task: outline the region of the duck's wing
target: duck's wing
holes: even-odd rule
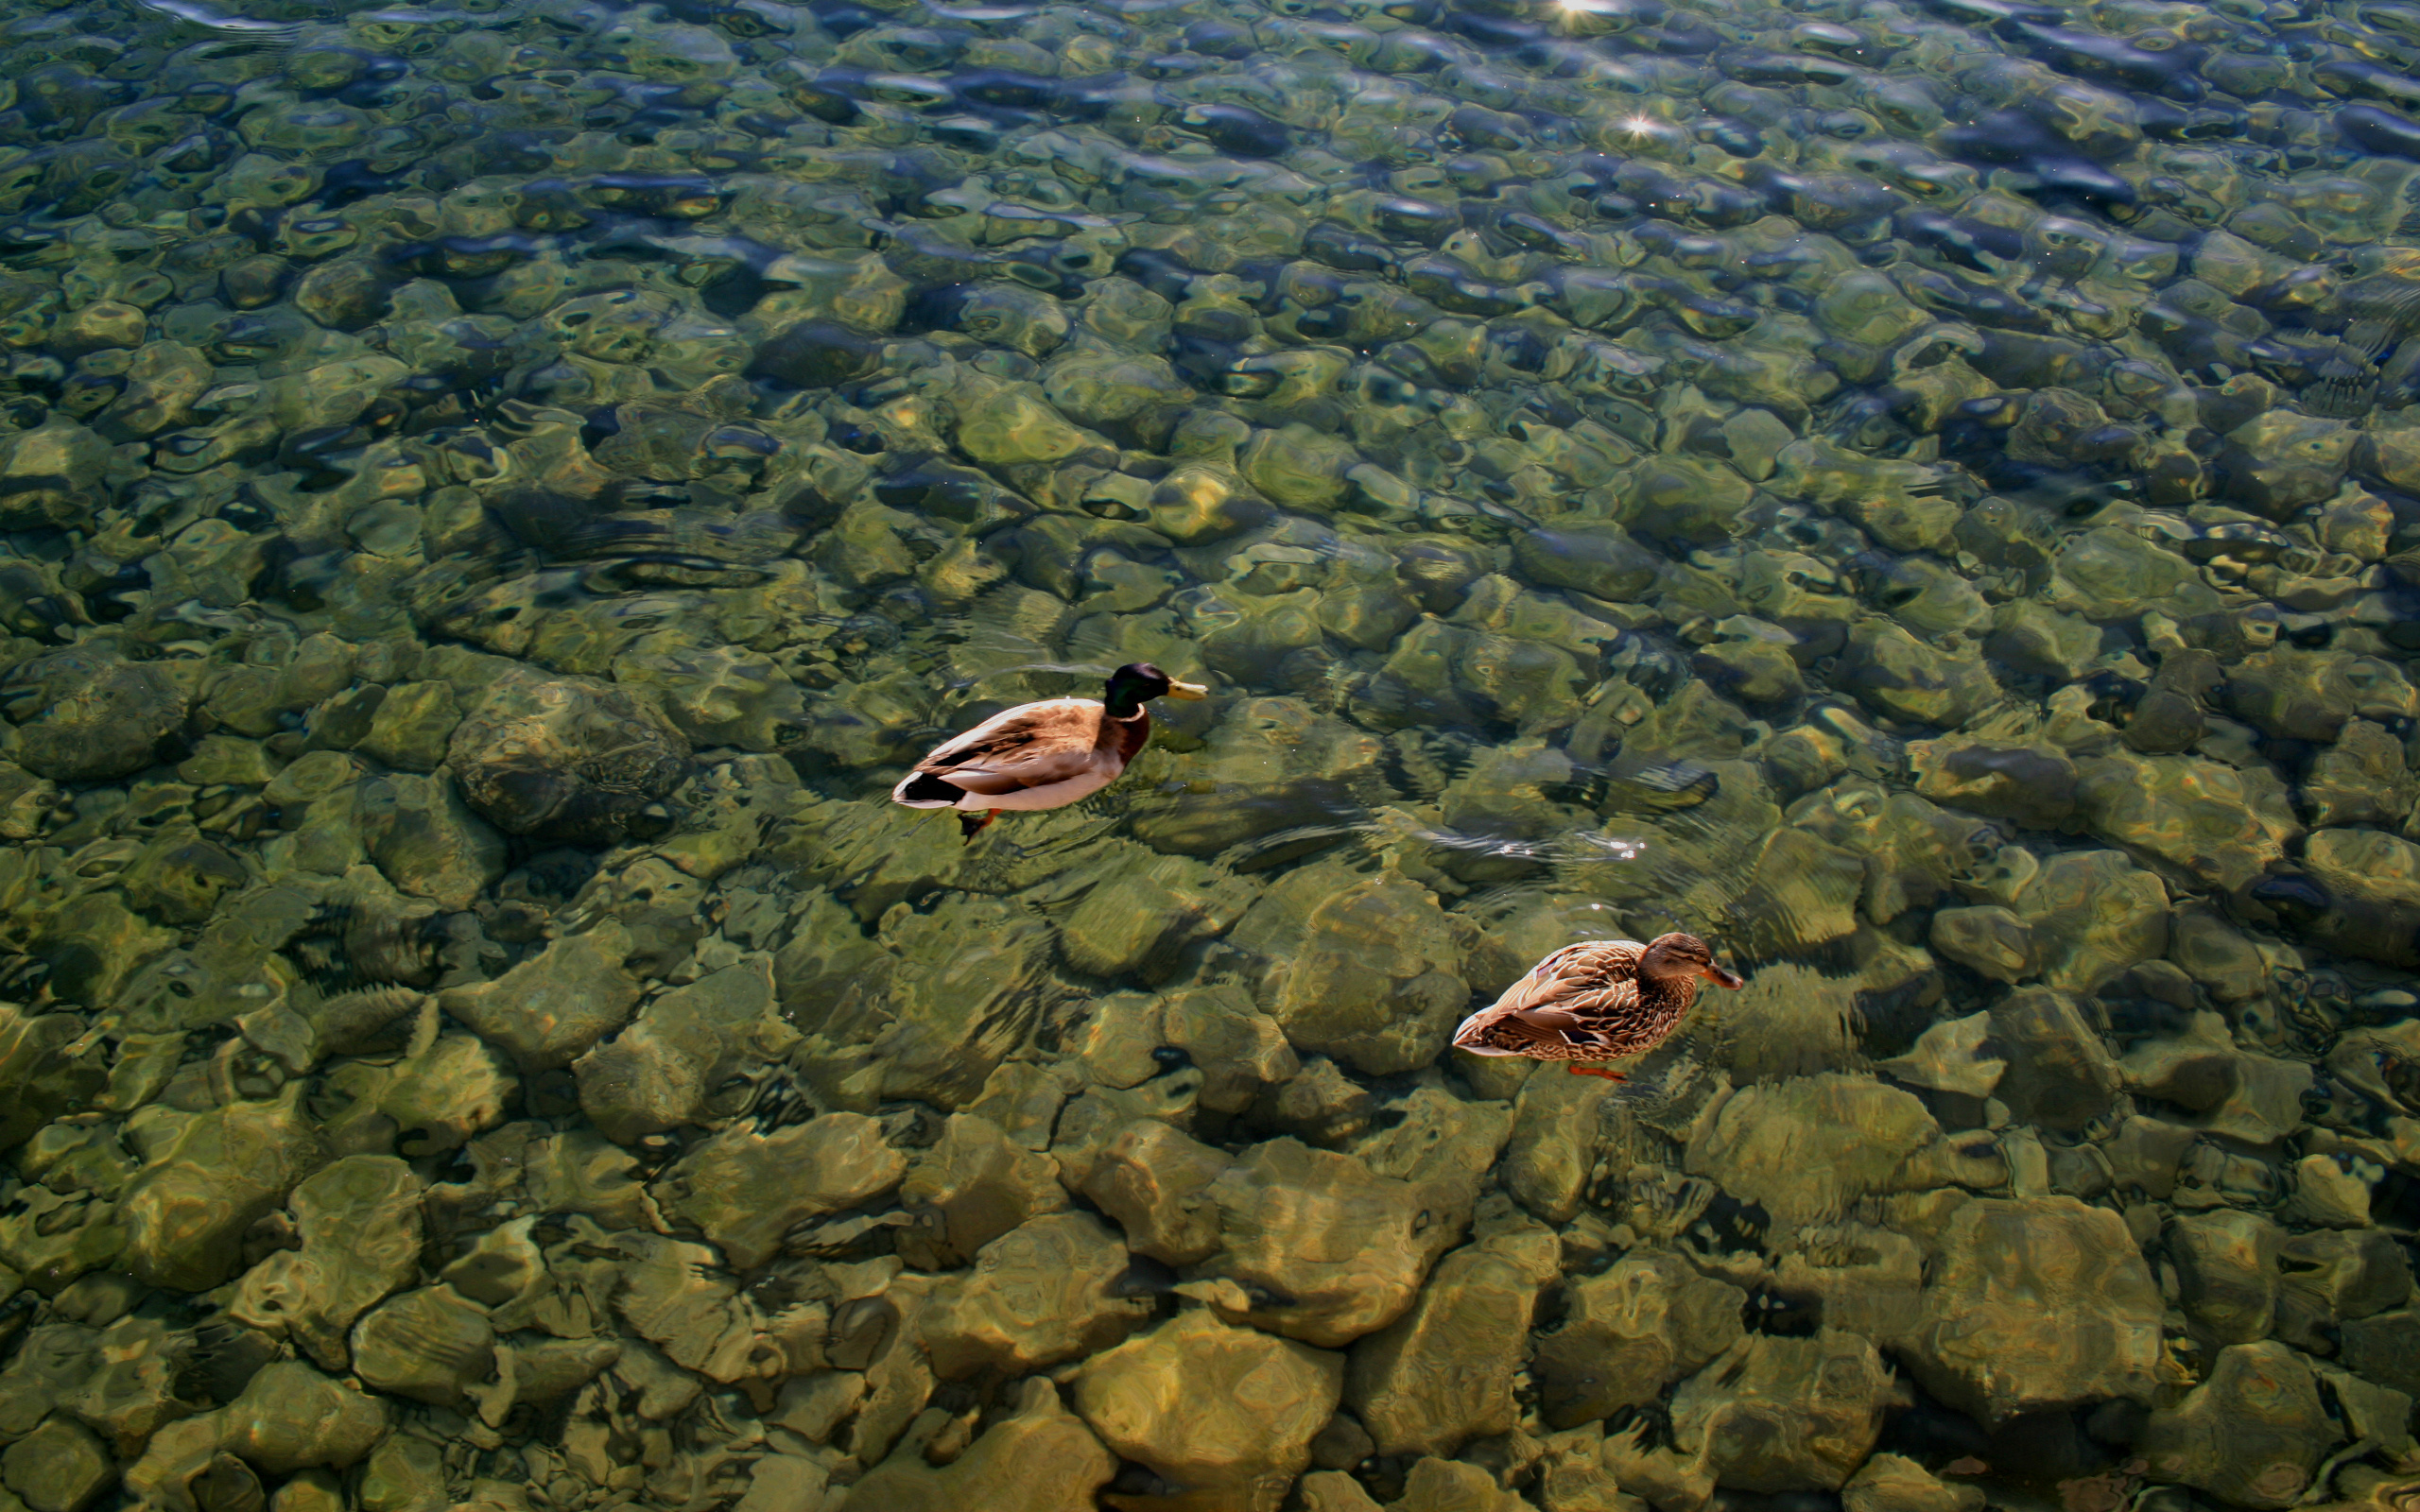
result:
[[[1564,1039],[1567,1031],[1589,1031],[1593,1021],[1619,1012],[1636,1000],[1635,967],[1644,947],[1631,941],[1594,941],[1567,947],[1547,957],[1501,994],[1495,1004],[1468,1017],[1457,1030],[1453,1042],[1461,1045],[1491,1031],[1525,1040]]]
[[[1630,940],[1598,940],[1579,942],[1551,954],[1533,968],[1530,977],[1562,984],[1566,990],[1592,990],[1625,982],[1634,983],[1645,945]]]
[[[1569,1011],[1585,1022],[1627,1010],[1637,1000],[1637,966],[1646,947],[1632,941],[1586,941],[1567,947],[1546,957],[1530,973],[1506,992],[1504,1001],[1515,1001],[1514,1010],[1534,1020],[1536,1007],[1552,1007]]]
[[[1035,702],[1004,711],[931,751],[914,770],[936,777],[968,793],[994,797],[1066,782],[1097,769],[1102,705],[1095,700],[1069,698]]]
[[[1509,1014],[1483,1021],[1480,1015],[1474,1015],[1458,1029],[1452,1043],[1467,1048],[1477,1048],[1485,1040],[1519,1055],[1534,1045],[1572,1042],[1572,1031],[1568,1026],[1540,1022],[1517,1014]]]

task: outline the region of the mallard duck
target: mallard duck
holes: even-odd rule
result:
[[[1162,696],[1190,700],[1207,697],[1207,687],[1175,680],[1150,662],[1118,667],[1108,679],[1103,700],[1063,698],[1036,701],[1003,711],[932,750],[892,792],[893,801],[911,807],[959,809],[962,837],[969,841],[1003,810],[1050,810],[1073,803],[1115,782],[1148,741],[1151,723],[1145,704]]]
[[[1687,934],[1671,932],[1643,946],[1632,940],[1590,941],[1568,946],[1546,957],[1490,1005],[1464,1020],[1453,1036],[1452,1044],[1476,1054],[1565,1061],[1571,1073],[1624,1080],[1623,1073],[1578,1062],[1606,1062],[1643,1053],[1666,1040],[1695,1001],[1701,979],[1737,989],[1743,978],[1717,964],[1706,941]]]

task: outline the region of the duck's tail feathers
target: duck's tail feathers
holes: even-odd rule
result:
[[[957,806],[967,795],[964,790],[929,772],[918,771],[911,774],[895,787],[892,794],[893,801],[902,805],[923,808],[948,808]]]
[[[1468,1016],[1455,1030],[1450,1042],[1454,1046],[1475,1054],[1489,1056],[1513,1056],[1517,1052],[1488,1043],[1482,1037],[1480,1022],[1485,1016],[1485,1009]]]

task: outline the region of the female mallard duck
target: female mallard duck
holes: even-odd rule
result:
[[[1487,1008],[1464,1020],[1451,1042],[1475,1054],[1567,1061],[1571,1073],[1624,1080],[1622,1073],[1579,1062],[1611,1061],[1648,1051],[1667,1038],[1694,1003],[1701,978],[1736,990],[1743,979],[1715,963],[1709,945],[1695,936],[1672,932],[1643,945],[1628,940],[1582,942],[1550,954]]]
[[[892,792],[893,801],[916,808],[958,808],[963,839],[970,840],[1002,810],[1049,810],[1075,802],[1115,782],[1149,739],[1150,721],[1145,703],[1161,696],[1198,700],[1208,696],[1204,686],[1174,680],[1150,663],[1133,663],[1117,668],[1107,679],[1104,699],[1063,698],[1031,702],[1004,711],[932,750]]]

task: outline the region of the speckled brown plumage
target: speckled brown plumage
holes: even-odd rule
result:
[[[1621,1074],[1581,1062],[1606,1062],[1644,1053],[1667,1039],[1694,1003],[1701,979],[1736,989],[1742,979],[1715,963],[1706,942],[1689,934],[1667,934],[1645,945],[1633,941],[1593,941],[1571,945],[1547,956],[1489,1006],[1468,1017],[1454,1033],[1453,1044],[1475,1054],[1572,1062],[1571,1072],[1622,1080]]]

